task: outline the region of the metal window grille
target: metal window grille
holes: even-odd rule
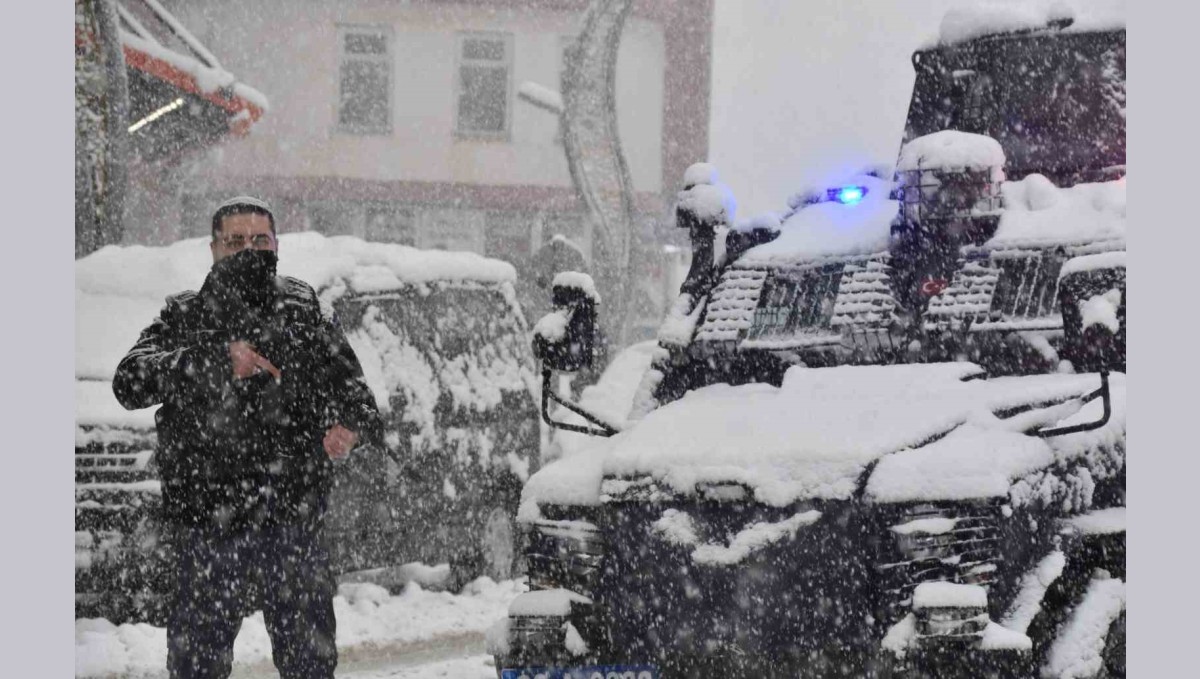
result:
[[[998,258],[994,260],[1000,271],[999,279],[992,300],[991,311],[1005,320],[1035,319],[1058,315],[1058,275],[1065,257],[1056,253],[1043,253],[1039,255],[1015,258]]]
[[[994,168],[976,169],[925,168],[897,172],[898,180],[895,196],[901,203],[902,215],[906,223],[923,225],[930,228],[956,221],[996,217],[1001,209],[1000,183],[994,179]]]
[[[833,264],[814,268],[791,274],[775,273],[767,280],[748,335],[750,339],[791,336],[809,331],[829,329],[832,319],[844,268],[844,264]]]

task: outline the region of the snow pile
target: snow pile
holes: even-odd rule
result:
[[[221,89],[232,88],[234,94],[263,110],[269,109],[269,99],[259,91],[243,83],[237,82],[235,76],[219,66],[214,67],[206,66],[198,60],[132,34],[123,30],[119,30],[120,40],[123,45],[166,63],[192,77],[200,91],[205,94],[217,94]]]
[[[729,223],[734,217],[736,213],[736,204],[730,191],[723,186],[706,184],[697,184],[691,188],[680,192],[677,201],[677,207],[688,211],[695,215],[698,219],[710,222]]]
[[[1122,295],[1120,289],[1112,289],[1103,294],[1091,296],[1080,305],[1080,309],[1082,320],[1082,329],[1086,329],[1094,325],[1104,327],[1114,333],[1119,332],[1120,326],[1117,312],[1120,304]]]
[[[665,346],[684,348],[691,342],[700,316],[705,308],[706,297],[702,297],[698,300],[689,293],[683,293],[678,296],[662,322],[657,332],[657,338]]]
[[[947,533],[954,529],[959,519],[954,518],[931,517],[927,518],[917,519],[891,527],[891,531],[899,535],[910,535],[914,534],[929,535],[939,535]]]
[[[1102,654],[1108,632],[1112,624],[1125,609],[1125,583],[1118,579],[1092,579],[1082,601],[1072,612],[1070,618],[1049,649],[1043,675],[1067,679],[1097,676],[1103,668]]]
[[[564,646],[573,656],[582,656],[588,653],[589,647],[573,624],[569,621],[564,624]]]
[[[800,528],[813,524],[821,517],[821,512],[814,510],[804,511],[780,522],[757,522],[744,528],[730,538],[728,545],[701,542],[697,535],[691,516],[681,510],[667,509],[651,527],[669,543],[684,547],[693,547],[691,558],[698,565],[737,565],[756,552],[787,538],[793,538]]]
[[[889,628],[881,642],[881,648],[891,652],[899,657],[903,657],[915,640],[917,635],[916,624],[916,618],[913,613],[909,613]]]
[[[1122,533],[1126,531],[1126,507],[1114,507],[1091,512],[1069,519],[1066,523],[1068,527],[1084,535],[1092,535]]]
[[[533,333],[535,337],[539,337],[551,344],[557,344],[565,339],[569,320],[569,312],[564,309],[558,309],[550,312],[543,316],[534,326]]]
[[[1032,639],[1022,632],[1015,631],[994,622],[989,621],[980,639],[978,647],[982,650],[1006,650],[1029,651],[1032,647]]]
[[[945,130],[913,139],[903,146],[896,167],[897,172],[938,169],[943,170],[982,170],[1003,168],[1006,159],[999,142],[988,136],[952,130]]]
[[[1034,410],[1002,422],[989,413],[976,411],[968,422],[930,444],[897,452],[880,460],[866,486],[867,497],[883,502],[917,501],[928,498],[961,499],[1007,496],[1014,506],[1059,504],[1063,511],[1081,511],[1090,506],[1095,480],[1118,472],[1124,458],[1125,414],[1125,376],[1115,373],[1110,378],[1113,412],[1107,424],[1097,430],[1044,439],[1018,433],[1028,427],[1074,425],[1099,419],[1103,405],[1098,397],[1080,408],[1070,401],[1063,405]],[[995,390],[986,399],[991,408],[1004,408],[1003,403],[1049,403],[1088,393],[1100,385],[1096,375],[1040,375],[989,379],[987,390]]]
[[[852,183],[866,188],[866,195],[857,204],[844,204],[837,201],[827,201],[800,207],[782,222],[780,236],[771,242],[751,248],[738,260],[740,265],[760,265],[787,264],[802,260],[826,257],[871,254],[888,250],[891,222],[898,212],[899,203],[889,198],[890,182],[871,176],[861,175],[852,178]]]
[[[677,194],[677,209],[686,209],[702,220],[722,223],[727,225],[735,222],[737,204],[733,194],[729,187],[719,181],[716,168],[708,163],[695,163],[685,171],[684,182],[685,189]]]
[[[1126,178],[1100,183],[1080,184],[1067,188],[1058,188],[1041,175],[1033,174],[1019,181],[1005,182],[1001,187],[1004,209],[996,232],[987,247],[1030,245],[1041,243],[1085,242],[1108,239],[1124,240],[1126,233]],[[1079,263],[1076,267],[1099,264],[1108,260]]]
[[[582,293],[596,304],[600,304],[601,299],[594,282],[591,276],[585,273],[570,271],[564,271],[557,274],[554,278],[552,284],[552,288],[559,287],[563,287],[573,289]]]
[[[494,619],[504,615],[510,602],[526,587],[515,580],[496,583],[481,577],[460,594],[427,591],[411,582],[400,595],[390,595],[383,588],[373,585],[341,585],[334,601],[339,652],[375,646],[398,645],[466,633],[483,634]],[[116,625],[102,619],[77,619],[75,623],[75,676],[80,679],[92,677],[166,677],[166,630],[143,623]],[[261,612],[245,618],[234,648],[234,668],[270,663],[270,644]]]
[[[1019,31],[1034,31],[1047,28],[1049,22],[1070,21],[1065,32],[1081,32],[1123,28],[1125,24],[1125,0],[1090,0],[1067,3],[1062,0],[1026,0],[1022,2],[1011,2],[1003,4],[986,4],[950,9],[944,16],[940,27],[937,44],[949,45],[988,35]]]
[[[1124,379],[1113,375],[1114,415],[1103,429],[1048,441],[1016,433],[1026,422],[1009,423],[996,419],[994,410],[1071,399],[1096,389],[1095,375],[1053,375],[961,381],[981,371],[971,363],[940,364],[788,369],[780,388],[765,384],[707,386],[646,415],[639,424],[597,444],[588,454],[549,464],[531,478],[523,494],[521,518],[537,518],[539,503],[592,505],[600,502],[600,483],[605,476],[634,479],[648,476],[678,494],[694,494],[698,483],[742,483],[753,490],[756,501],[780,507],[801,499],[846,499],[852,496],[866,467],[878,460],[865,491],[875,501],[891,502],[937,498],[1003,497],[1016,484],[1056,463],[1105,447],[1107,456],[1124,435]],[[1041,485],[1026,483],[1022,502],[1044,499]],[[1052,410],[1047,425],[1065,414]],[[1070,417],[1081,417],[1096,401]]]
[[[1126,269],[1126,254],[1125,250],[1119,250],[1075,257],[1064,263],[1060,271],[1059,280],[1073,274],[1088,271],[1111,269]]]
[[[564,617],[570,614],[572,604],[591,605],[591,599],[570,590],[560,588],[556,589],[525,592],[515,597],[511,602],[508,608],[508,616],[513,617],[546,617],[555,616]]]
[[[987,592],[984,587],[977,585],[971,585],[946,582],[925,582],[918,585],[914,590],[912,598],[912,609],[917,610],[936,608],[976,608],[987,609]]]
[[[684,186],[687,187],[704,184],[707,185],[714,185],[718,184],[718,177],[716,167],[709,163],[700,162],[692,164],[685,170],[684,179]]]
[[[1023,633],[1027,631],[1029,626],[1040,611],[1042,602],[1049,587],[1061,576],[1066,564],[1065,553],[1056,550],[1043,558],[1034,569],[1023,576],[1017,593],[1002,623],[1006,628]]]
[[[559,92],[534,82],[526,81],[519,86],[517,93],[519,97],[534,105],[555,113],[561,114],[565,108],[562,96]]]

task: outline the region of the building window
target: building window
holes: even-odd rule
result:
[[[459,56],[457,104],[457,133],[467,136],[502,137],[507,135],[509,128],[510,74],[512,59],[512,40],[510,35],[499,33],[460,33],[459,38]]]
[[[408,209],[383,205],[368,207],[366,214],[366,222],[364,236],[366,241],[395,243],[410,245],[415,245],[415,229],[413,212]]]
[[[339,32],[341,62],[339,72],[338,127],[343,131],[366,134],[386,134],[391,132],[392,78],[391,30],[383,27],[341,26]]]

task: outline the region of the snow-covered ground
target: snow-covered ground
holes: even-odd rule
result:
[[[339,667],[338,676],[365,679],[432,677],[478,678],[495,676],[495,670],[484,646],[484,633],[497,619],[506,615],[511,600],[527,589],[523,581],[494,582],[485,577],[470,584],[460,595],[424,589],[413,581],[401,594],[391,595],[384,588],[370,584],[342,584],[334,603],[338,626]],[[77,619],[75,626],[75,677],[84,678],[124,679],[166,677],[166,629],[142,623],[117,625],[102,619]],[[234,677],[276,677],[270,658],[270,645],[261,612],[245,618],[234,648]]]

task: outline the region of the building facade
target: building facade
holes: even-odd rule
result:
[[[212,206],[233,192],[261,195],[275,206],[281,231],[313,230],[423,247],[473,251],[510,260],[522,271],[540,246],[561,233],[590,257],[590,229],[569,175],[557,115],[517,97],[526,82],[559,90],[566,46],[577,33],[587,0],[345,0],[326,3],[309,0],[203,1],[163,0],[163,4],[238,75],[255,84],[270,99],[270,108],[248,136],[230,140],[172,169],[178,194],[143,197],[126,240],[156,244],[207,233]],[[707,158],[712,0],[635,0],[624,29],[618,53],[616,91],[619,132],[635,189],[642,239],[651,249],[676,239],[668,214],[686,166]]]

